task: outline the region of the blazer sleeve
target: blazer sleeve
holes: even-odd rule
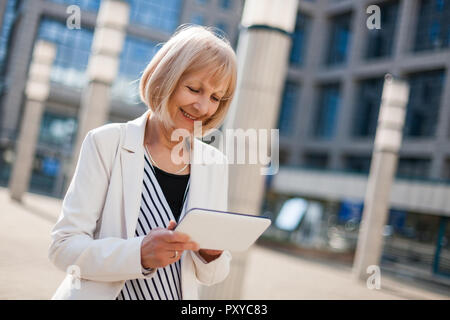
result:
[[[94,129],[89,132],[83,142],[74,175],[62,204],[62,210],[58,220],[51,232],[52,240],[48,252],[49,259],[56,267],[65,272],[70,267],[76,266],[80,273],[80,278],[97,281],[116,281],[139,278],[149,278],[153,276],[154,272],[146,276],[142,274],[141,266],[140,247],[144,236],[125,239],[111,237],[99,239],[94,239],[94,234],[102,212],[108,188],[113,159],[118,152],[113,148],[107,146],[119,145],[120,130],[114,130]],[[108,144],[96,142],[99,138],[96,134],[104,137]],[[114,138],[118,140],[114,145]]]
[[[206,263],[202,257],[198,254],[196,252],[190,251],[194,263],[196,274],[196,278],[201,284],[209,286],[223,281],[228,276],[230,269],[230,263],[232,259],[231,253],[225,249],[220,257],[208,263]],[[218,170],[222,170],[221,180],[215,183],[220,183],[226,186],[224,190],[223,195],[220,199],[217,205],[221,210],[227,211],[228,207],[228,162],[226,157],[222,153],[223,159],[223,164],[218,164]]]

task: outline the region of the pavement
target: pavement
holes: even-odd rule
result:
[[[448,290],[434,286],[399,279],[385,274],[381,274],[381,289],[370,289],[363,283],[355,281],[351,276],[351,267],[329,261],[318,261],[268,248],[260,245],[255,245],[248,251],[242,295],[242,299],[280,299],[311,300],[320,299],[329,300],[364,299],[373,300],[438,299],[450,300],[450,294]],[[64,272],[60,271],[48,261],[47,252],[50,242],[50,231],[59,216],[62,200],[30,193],[26,193],[21,204],[10,199],[7,188],[0,188],[0,299],[36,299],[41,300],[50,299],[64,277]]]

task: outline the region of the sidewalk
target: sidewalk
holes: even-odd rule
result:
[[[450,293],[407,284],[382,274],[381,290],[370,290],[362,283],[354,282],[351,276],[350,268],[330,263],[321,263],[279,252],[259,246],[253,246],[249,251],[242,299],[450,299]],[[48,261],[47,252],[50,241],[50,231],[58,216],[62,201],[48,197],[28,193],[24,198],[24,205],[11,201],[6,189],[0,187],[0,276],[0,299],[50,299],[65,274],[58,270]]]

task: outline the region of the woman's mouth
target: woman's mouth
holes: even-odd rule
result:
[[[193,121],[197,120],[197,118],[191,115],[186,112],[181,108],[180,108],[182,115],[187,119]]]

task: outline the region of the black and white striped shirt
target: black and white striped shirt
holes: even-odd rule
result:
[[[157,227],[167,228],[170,220],[179,221],[185,213],[187,201],[185,201],[188,193],[190,179],[188,181],[183,195],[179,194],[180,197],[183,196],[182,201],[175,202],[171,198],[170,205],[165,196],[161,185],[169,185],[167,184],[159,184],[157,176],[161,174],[161,170],[152,166],[146,153],[144,153],[145,160],[142,197],[139,217],[135,232],[135,236],[147,235],[149,231]],[[127,280],[116,299],[119,300],[182,300],[181,283],[181,260],[178,261],[163,268],[158,268],[155,275],[149,279],[137,279]],[[172,212],[173,203],[180,203],[182,204],[179,212]],[[188,175],[173,177],[180,179],[188,178]]]

